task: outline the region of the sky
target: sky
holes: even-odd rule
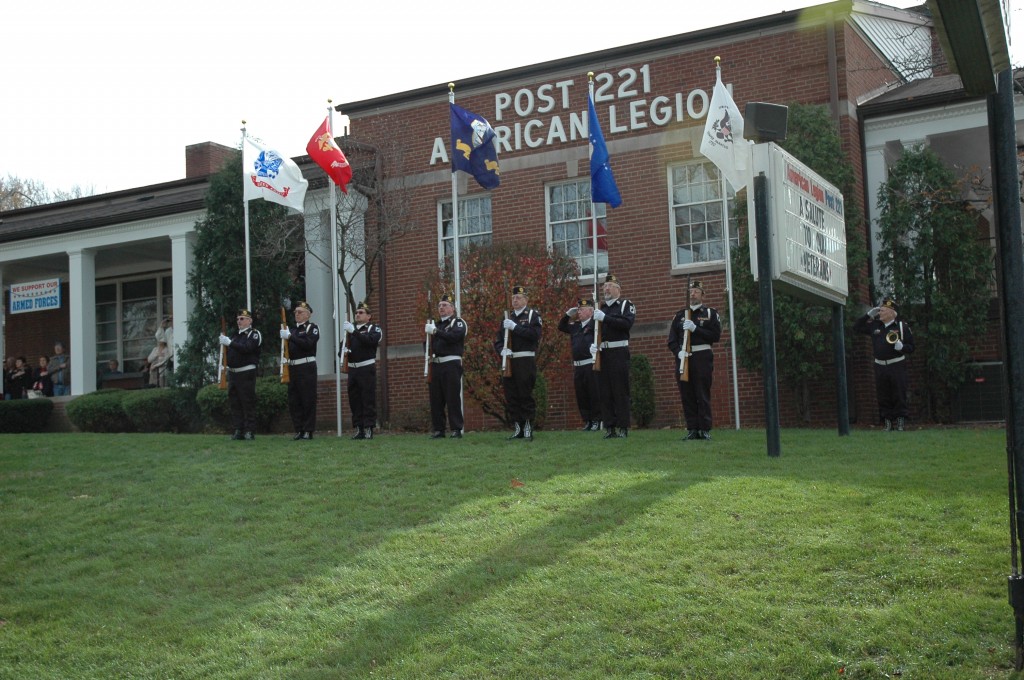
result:
[[[444,2],[372,2],[189,0],[160,3],[114,0],[92,3],[51,0],[45,3],[17,2],[4,7],[4,53],[7,66],[0,109],[0,175],[42,181],[50,191],[78,187],[97,194],[185,178],[185,146],[210,141],[237,148],[243,118],[249,131],[288,156],[304,155],[306,142],[325,117],[328,98],[336,105],[445,83],[462,79],[820,4],[823,0],[734,0],[728,3],[594,0],[584,3],[520,0],[502,5]],[[1011,10],[1011,53],[1024,46],[1012,37],[1024,24],[1024,14]],[[885,0],[885,4],[906,8],[924,0]]]

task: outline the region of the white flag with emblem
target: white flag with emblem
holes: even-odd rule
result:
[[[737,191],[745,187],[749,180],[751,151],[749,142],[743,138],[744,126],[742,117],[731,95],[722,82],[720,67],[716,67],[716,82],[707,115],[706,123],[700,148],[700,152],[714,163]]]
[[[300,169],[292,160],[270,148],[258,138],[245,135],[243,149],[243,171],[244,201],[260,198],[287,206],[303,213],[304,198],[309,183],[303,177]]]

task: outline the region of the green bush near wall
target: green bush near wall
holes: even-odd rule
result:
[[[632,420],[634,425],[641,428],[648,426],[655,418],[655,387],[654,374],[649,359],[644,354],[633,354],[630,359],[631,409]]]
[[[259,432],[271,432],[276,420],[288,410],[287,385],[281,383],[277,375],[258,378],[256,386],[257,406],[257,427]],[[196,403],[206,426],[221,431],[229,431],[233,429],[231,414],[227,396],[227,390],[221,390],[218,385],[212,384],[200,389],[196,395]]]
[[[80,396],[67,403],[66,412],[71,423],[81,431],[107,433],[136,431],[122,403],[128,392],[120,389],[102,389],[95,392]]]
[[[185,388],[165,388],[132,391],[123,396],[122,407],[135,430],[141,432],[195,432],[201,429],[201,417],[196,402],[194,392]]]
[[[46,429],[47,423],[54,406],[52,400],[45,398],[35,399],[0,400],[0,433],[16,433],[41,432]]]

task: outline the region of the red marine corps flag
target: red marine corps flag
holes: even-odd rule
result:
[[[311,138],[306,146],[306,150],[312,160],[323,169],[340,188],[343,192],[347,193],[347,185],[351,180],[353,175],[351,167],[343,153],[337,145],[329,128],[329,116],[324,121]]]

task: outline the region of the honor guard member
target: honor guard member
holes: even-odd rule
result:
[[[383,335],[381,327],[371,322],[371,311],[365,302],[359,302],[355,312],[355,325],[347,320],[343,326],[347,334],[346,349],[349,355],[347,392],[352,416],[353,428],[357,430],[351,439],[358,440],[372,439],[376,420],[376,354]]]
[[[914,351],[915,345],[912,332],[908,324],[897,320],[898,310],[894,297],[886,296],[878,307],[874,307],[854,322],[854,331],[871,336],[875,368],[876,392],[880,415],[886,431],[903,431],[909,413],[907,396],[909,383],[906,357]]]
[[[511,375],[502,377],[507,412],[514,424],[514,430],[509,439],[533,440],[533,423],[536,417],[536,405],[533,393],[537,375],[536,354],[542,332],[542,321],[539,312],[528,306],[528,294],[524,286],[513,286],[511,293],[512,310],[499,328],[494,347],[499,354],[511,363]],[[509,334],[508,348],[503,345],[506,330]]]
[[[312,440],[316,424],[318,371],[316,363],[316,350],[320,336],[318,326],[309,320],[313,312],[308,303],[300,300],[293,312],[295,323],[294,328],[280,329],[280,336],[288,345],[289,359],[288,406],[295,432],[294,440]]]
[[[428,321],[424,329],[426,334],[431,336],[431,356],[432,368],[429,392],[432,426],[432,439],[443,438],[445,433],[445,411],[452,438],[462,438],[464,423],[462,392],[463,367],[462,359],[467,328],[466,323],[455,314],[453,294],[446,294],[441,296],[438,306],[439,319],[436,324]]]
[[[721,335],[721,323],[718,311],[703,304],[704,290],[701,282],[696,280],[689,285],[689,306],[676,313],[670,328],[668,347],[676,357],[676,371],[675,378],[678,388],[688,432],[684,440],[710,440],[712,427],[711,390],[713,378],[713,357],[712,344],[718,341]],[[684,358],[688,358],[688,381],[679,380],[680,366]],[[685,341],[687,332],[689,333],[690,353],[686,356]]]
[[[601,404],[599,395],[598,374],[593,371],[594,358],[589,349],[594,342],[594,300],[587,298],[580,298],[576,306],[568,310],[559,321],[558,330],[570,336],[571,353],[573,366],[573,382],[577,406],[584,424],[582,431],[599,431],[601,423]]]
[[[253,322],[251,311],[242,308],[237,315],[237,333],[230,337],[220,334],[219,339],[220,344],[227,347],[227,368],[228,398],[235,429],[232,440],[253,440],[256,427],[256,378],[262,339],[260,332],[251,326]]]
[[[601,324],[601,346],[592,350],[601,352],[601,369],[598,374],[601,393],[603,423],[606,429],[605,438],[627,437],[631,418],[629,337],[631,328],[635,320],[635,306],[628,300],[621,297],[621,286],[617,276],[608,273],[602,288],[604,301],[594,313],[594,319]]]

